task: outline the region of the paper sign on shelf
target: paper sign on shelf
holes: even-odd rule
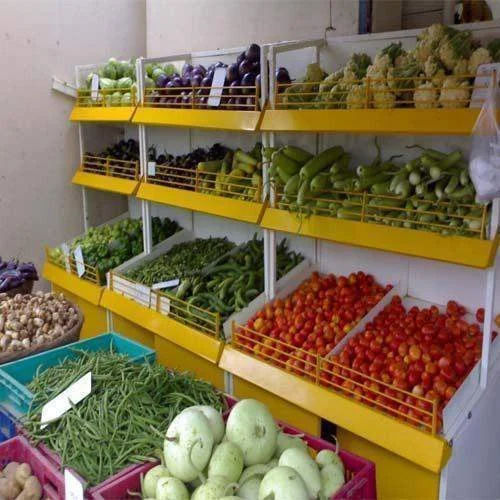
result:
[[[85,272],[85,268],[83,256],[82,249],[80,245],[78,245],[75,250],[74,252],[74,256],[77,270],[78,277],[82,277]]]
[[[94,73],[92,77],[91,84],[91,97],[93,100],[97,100],[98,96],[99,82],[99,75]]]
[[[490,64],[482,64],[478,67],[474,83],[474,87],[471,98],[470,107],[473,108],[481,108],[485,99],[487,98],[488,93],[488,89],[491,84],[491,80],[493,71],[496,71],[496,84],[498,87],[500,80],[500,63],[492,63]]]
[[[84,500],[84,486],[80,480],[76,477],[70,469],[66,468],[64,471],[65,497],[65,500]]]
[[[180,279],[179,279],[168,280],[170,281],[160,282],[152,285],[152,290],[156,290],[175,287],[179,285],[180,281]]]
[[[64,259],[66,268],[66,271],[69,272],[71,271],[70,263],[69,259],[70,251],[69,247],[67,243],[62,243],[61,245],[61,249],[64,255]]]
[[[156,174],[156,162],[154,161],[148,161],[147,166],[147,175],[150,176],[155,176]]]
[[[91,372],[89,371],[57,396],[45,404],[42,409],[41,418],[41,429],[45,428],[51,420],[57,419],[72,407],[78,403],[91,393],[92,387],[92,381]]]
[[[221,98],[226,75],[226,68],[220,67],[215,69],[214,75],[212,81],[212,85],[210,91],[209,97],[207,102],[208,106],[217,107],[219,106]]]

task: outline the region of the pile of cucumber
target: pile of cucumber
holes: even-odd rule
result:
[[[278,208],[306,215],[316,214],[352,220],[368,222],[415,229],[422,229],[445,234],[457,234],[480,237],[482,229],[484,206],[474,203],[475,191],[468,174],[468,164],[459,150],[446,153],[417,145],[408,147],[422,149],[421,154],[402,165],[395,162],[396,156],[383,161],[379,146],[376,140],[377,154],[375,159],[369,164],[350,167],[351,157],[341,146],[333,146],[315,156],[300,148],[288,145],[277,149],[265,148],[264,155],[269,158],[270,166],[269,174],[277,192]]]

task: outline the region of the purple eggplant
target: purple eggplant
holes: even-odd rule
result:
[[[246,59],[239,64],[238,70],[240,77],[242,77],[246,74],[251,72],[252,70],[252,62],[251,62]]]
[[[230,65],[229,65],[227,69],[226,78],[229,84],[239,79],[239,68],[238,64],[234,63]]]
[[[235,87],[237,87],[241,85],[241,82],[238,80],[236,80],[232,82],[230,86],[229,93],[230,94],[234,96],[240,94],[241,90],[241,89]]]
[[[200,87],[203,79],[201,75],[199,74],[193,74],[191,77],[191,85],[194,87]]]
[[[241,85],[244,86],[248,86],[253,87],[255,84],[256,75],[253,73],[249,72],[244,75],[241,81]],[[250,94],[254,92],[255,91],[251,88],[246,88],[242,89],[242,94]]]
[[[191,64],[187,63],[185,63],[182,68],[182,70],[181,72],[183,77],[186,76],[190,76],[191,73],[193,69],[193,67]]]
[[[246,51],[243,51],[237,56],[236,63],[239,67],[239,65],[246,57]]]
[[[252,62],[255,62],[260,61],[260,46],[256,44],[251,44],[245,53],[245,57],[248,61]]]

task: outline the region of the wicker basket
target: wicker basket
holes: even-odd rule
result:
[[[46,343],[30,347],[30,348],[19,351],[0,353],[0,365],[42,352],[74,342],[78,341],[84,318],[79,308],[75,304],[70,304],[76,311],[78,315],[78,320],[77,324],[58,338]]]
[[[23,295],[31,293],[34,285],[34,280],[27,280],[19,286],[6,291],[7,296],[12,297],[13,297],[18,294],[22,294]]]

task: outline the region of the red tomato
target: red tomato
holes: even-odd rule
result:
[[[484,323],[484,315],[485,313],[484,308],[480,307],[482,308],[478,308],[476,312],[476,320],[480,323]]]

